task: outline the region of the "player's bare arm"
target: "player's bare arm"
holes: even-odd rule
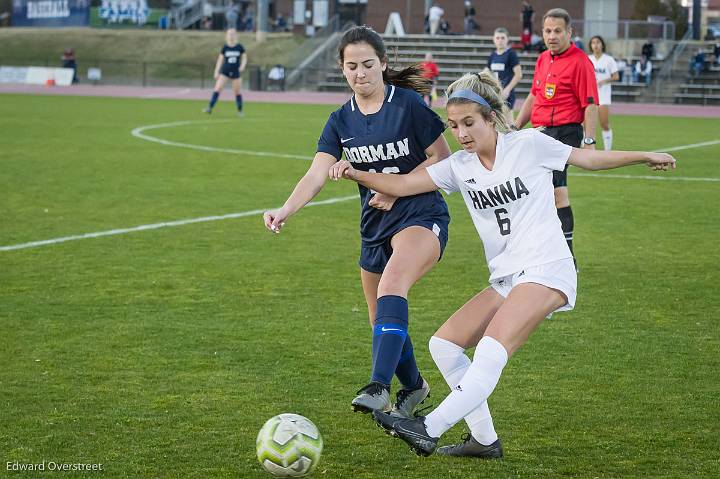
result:
[[[397,175],[365,172],[354,169],[349,162],[343,160],[331,166],[328,174],[331,179],[336,181],[342,178],[350,179],[370,189],[388,194],[397,197],[410,196],[438,190],[438,189],[425,168],[414,171],[406,175]]]
[[[328,172],[336,161],[336,158],[329,154],[321,152],[317,152],[310,167],[306,173],[297,184],[295,188],[282,207],[277,209],[266,211],[263,216],[265,225],[268,230],[279,233],[286,219],[298,211],[315,197],[322,189],[327,179]]]
[[[645,163],[647,166],[656,171],[665,171],[676,168],[676,159],[667,153],[624,151],[605,151],[573,148],[568,160],[568,164],[588,170],[604,170]]]
[[[425,151],[427,159],[415,167],[411,173],[429,166],[443,160],[451,154],[449,146],[443,135],[440,135]],[[397,198],[398,197],[378,192],[371,199],[368,204],[371,206],[384,211],[389,211]]]

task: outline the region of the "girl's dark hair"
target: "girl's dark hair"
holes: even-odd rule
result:
[[[590,40],[588,44],[589,52],[592,53],[592,47],[591,47],[593,39],[597,39],[600,41],[602,48],[602,52],[605,53],[606,51],[606,44],[602,36],[598,35],[594,35]]]
[[[389,63],[383,74],[383,82],[394,85],[398,87],[410,89],[414,90],[422,95],[428,95],[431,91],[431,80],[422,76],[423,70],[419,63],[400,70],[391,69]],[[341,66],[344,61],[344,50],[350,44],[366,43],[371,46],[380,60],[387,64],[388,62],[386,48],[380,35],[370,27],[364,25],[354,27],[345,32],[342,37],[338,49],[338,56]]]

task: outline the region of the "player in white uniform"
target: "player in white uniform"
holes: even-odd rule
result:
[[[611,103],[611,82],[619,80],[618,66],[613,57],[605,53],[606,47],[604,40],[601,36],[597,35],[591,38],[590,45],[591,54],[589,56],[595,70],[598,87],[599,103],[599,115],[602,132],[603,141],[605,150],[612,150],[612,144],[613,134],[609,124],[609,107]]]
[[[490,286],[473,297],[444,323],[430,340],[429,348],[433,358],[451,389],[450,395],[429,415],[412,419],[398,419],[379,411],[374,412],[375,420],[387,430],[406,441],[418,454],[429,455],[435,451],[440,435],[464,418],[472,431],[461,444],[439,448],[438,454],[490,458],[502,456],[502,447],[494,428],[487,402],[509,357],[524,343],[535,328],[553,311],[574,308],[576,293],[576,271],[554,205],[552,170],[562,170],[566,163],[590,170],[610,169],[642,162],[659,171],[675,167],[674,157],[664,153],[606,151],[572,148],[533,129],[511,132],[506,122],[500,84],[489,71],[478,74],[467,74],[448,87],[447,115],[450,129],[463,148],[444,161],[406,175],[375,174],[356,170],[346,161],[337,162],[329,171],[331,179],[348,178],[374,190],[395,196],[406,196],[439,189],[461,193],[483,243],[490,273]],[[472,363],[463,350],[476,346]]]

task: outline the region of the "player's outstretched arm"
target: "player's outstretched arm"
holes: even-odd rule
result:
[[[665,171],[676,168],[676,160],[670,155],[665,153],[627,151],[607,151],[573,148],[568,161],[569,164],[588,170],[604,170],[645,163],[649,167],[654,170],[660,170]]]
[[[353,180],[373,190],[383,193],[398,197],[410,196],[418,194],[437,190],[438,189],[425,168],[403,175],[364,172],[354,169],[348,161],[343,160],[333,164],[328,173],[330,178],[336,181],[342,178]]]
[[[306,173],[300,180],[291,194],[281,208],[266,211],[263,216],[265,226],[268,230],[279,233],[285,222],[285,220],[298,211],[315,197],[322,189],[327,179],[328,172],[333,164],[337,161],[332,155],[322,152],[317,152],[310,167]]]

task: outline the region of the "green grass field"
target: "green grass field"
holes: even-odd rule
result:
[[[315,477],[341,478],[596,477],[717,477],[720,472],[720,275],[719,266],[720,145],[677,150],[678,169],[661,182],[640,178],[653,173],[641,166],[610,172],[639,178],[570,176],[570,191],[576,218],[575,247],[581,269],[577,308],[545,322],[510,362],[489,404],[505,448],[505,460],[492,462],[415,457],[404,444],[381,433],[366,416],[350,413],[349,401],[369,377],[371,339],[358,272],[358,201],[350,200],[306,208],[290,220],[280,236],[265,231],[260,214],[0,252],[0,472],[1,477],[37,477],[37,473],[6,471],[6,462],[103,463],[103,473],[45,472],[42,477],[268,478],[255,459],[255,436],[266,419],[281,412],[297,412],[315,421],[324,436],[325,449]],[[201,122],[144,132],[165,140],[213,147],[311,156],[331,106],[248,104],[246,118],[235,120],[232,103],[221,103],[210,120],[199,113],[204,102],[4,95],[0,99],[0,246],[177,220],[261,210],[280,205],[309,164],[305,160],[205,151],[162,145],[130,136],[136,127],[186,120]],[[427,351],[427,339],[452,312],[488,283],[483,252],[460,196],[448,196],[453,221],[444,258],[410,293],[411,327],[420,368],[434,388],[432,403],[438,404],[447,390]],[[617,149],[657,149],[720,139],[720,120],[614,116],[613,120]],[[329,183],[317,199],[344,198],[357,192],[353,183]],[[444,445],[457,440],[464,430],[460,423],[443,438]]]

